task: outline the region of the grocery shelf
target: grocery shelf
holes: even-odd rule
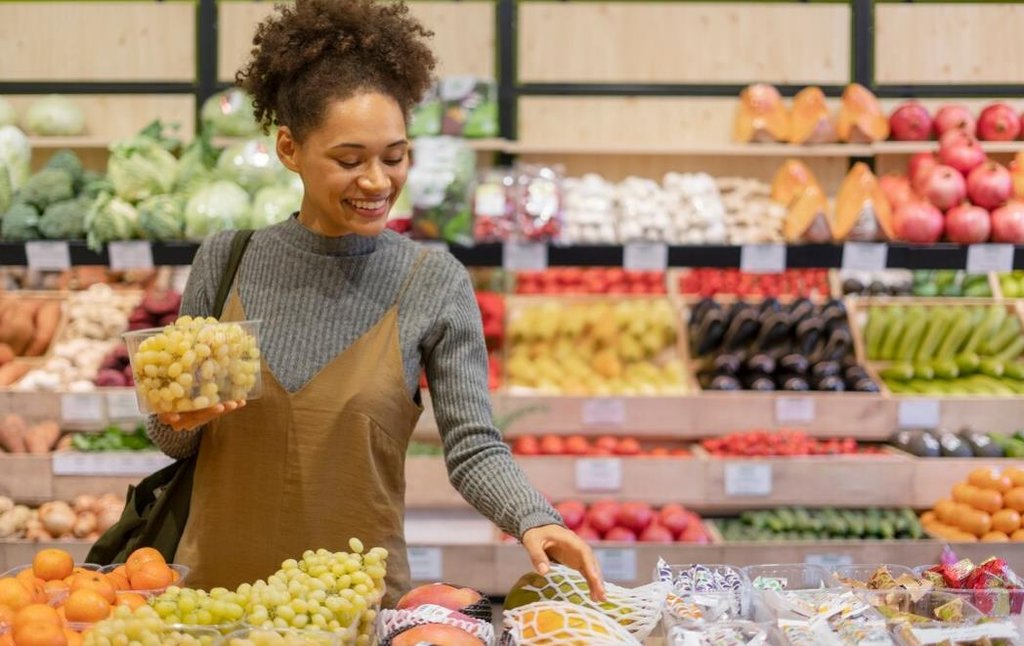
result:
[[[110,137],[82,135],[80,136],[35,136],[29,137],[29,142],[32,149],[44,150],[65,148],[74,149],[107,149],[113,141]]]
[[[939,145],[938,141],[895,141],[879,142],[872,145],[872,152],[876,155],[902,155],[923,152],[934,152],[938,150]],[[1011,154],[1024,151],[1024,141],[981,141],[980,145],[987,154]]]
[[[780,143],[766,143],[744,144],[724,142],[681,146],[638,146],[626,144],[575,144],[571,145],[525,142],[510,142],[504,152],[515,154],[557,155],[608,155],[695,156],[762,157],[866,157],[873,153],[872,145],[844,144],[803,145]]]

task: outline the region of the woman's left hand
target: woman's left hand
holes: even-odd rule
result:
[[[522,544],[529,554],[536,571],[543,576],[547,574],[551,559],[580,572],[587,581],[592,599],[598,601],[605,601],[605,590],[600,570],[593,552],[589,546],[573,532],[559,525],[546,525],[528,530],[522,537]]]

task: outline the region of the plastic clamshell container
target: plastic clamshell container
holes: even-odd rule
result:
[[[946,622],[937,619],[915,623],[890,619],[894,640],[898,645],[915,646],[921,643],[956,643],[965,642],[972,643],[982,639],[1002,640],[994,643],[1019,644],[1024,643],[1020,629],[1012,620],[986,619],[981,611],[965,601],[962,607],[962,620],[953,622]],[[898,604],[919,616],[932,618],[936,609],[961,597],[948,591],[936,591],[923,594],[913,594],[908,591],[871,591],[855,590],[858,596],[873,592],[890,595],[884,602],[892,602],[895,595]],[[867,594],[867,598],[882,596]]]
[[[853,589],[852,593],[861,600],[880,610],[884,610],[883,614],[900,613],[909,613],[932,620],[936,623],[952,623],[973,622],[984,618],[984,614],[963,597],[944,590],[926,592],[902,589],[880,590]],[[957,622],[944,622],[937,618],[935,611],[944,605],[957,601],[962,602],[961,620]]]
[[[284,629],[274,628],[268,629],[258,628],[246,628],[227,635],[224,639],[223,646],[252,646],[256,645],[277,646],[342,646],[343,642],[338,634],[322,631]]]
[[[758,646],[769,643],[770,627],[747,621],[728,621],[702,625],[676,625],[667,630],[666,646],[689,646],[696,643],[718,643],[715,639],[726,638],[731,640],[725,643],[734,644],[741,643],[753,646]],[[694,639],[703,640],[695,643]]]
[[[166,591],[169,587],[174,586],[183,587],[190,572],[190,567],[178,564],[167,564],[170,569],[177,575],[177,579],[173,581],[170,585],[161,588],[148,590],[139,590],[131,589],[118,591],[118,594],[127,593],[132,593],[140,595],[147,598],[157,596]],[[101,567],[99,571],[105,574],[112,572],[123,565],[123,563],[117,563]]]
[[[781,590],[792,591],[818,590],[824,588],[831,588],[835,586],[831,573],[822,566],[810,564],[766,564],[744,567],[743,572],[751,584],[752,611],[754,620],[760,622],[773,621],[778,613],[773,608],[779,604],[772,603],[768,596],[778,594],[775,590],[758,588],[758,579],[778,580]]]
[[[216,631],[207,627],[174,624],[168,626],[160,633],[161,646],[167,646],[182,645],[182,646],[198,644],[202,646],[219,646],[224,643],[222,636]]]
[[[180,330],[172,326],[134,331],[123,335],[129,354],[139,408],[144,413],[186,412],[208,408],[225,401],[254,400],[262,396],[261,355],[259,345],[260,320],[239,321],[241,322],[207,323]],[[185,338],[176,339],[178,333]]]
[[[721,622],[750,619],[752,611],[749,580],[740,568],[722,564],[669,564],[672,580],[673,593],[687,602],[699,606],[705,616],[703,622]],[[688,590],[676,587],[675,582],[679,574],[697,567],[714,575],[728,574],[737,577],[741,583],[737,589]],[[682,620],[666,610],[664,624],[667,631],[677,625],[689,625],[693,623]],[[660,580],[657,568],[654,574],[655,580]]]
[[[69,590],[65,589],[47,590],[47,604],[54,606],[59,606],[69,595]],[[31,564],[14,567],[1,575],[0,573],[0,578],[15,577],[20,573],[33,568]],[[75,563],[74,568],[88,571],[97,572],[102,570],[101,566],[96,564],[84,563],[79,564]],[[3,629],[0,629],[1,634]]]
[[[851,565],[840,566],[833,569],[833,581],[835,585],[842,587],[855,587],[843,583],[840,579],[844,579],[862,582],[866,584],[882,567],[886,568],[891,575],[895,578],[905,575],[915,576],[915,571],[911,568],[906,566],[894,564],[855,564]]]

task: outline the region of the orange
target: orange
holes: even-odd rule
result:
[[[18,646],[67,646],[68,643],[62,628],[48,623],[32,623],[14,632],[14,643]]]
[[[18,573],[15,578],[27,589],[32,592],[35,602],[41,603],[46,601],[44,586],[44,581],[34,576],[31,568],[28,568]]]
[[[119,568],[105,575],[108,581],[116,591],[131,589],[127,575],[124,570],[124,566],[120,566]]]
[[[990,513],[995,513],[1003,508],[1003,500],[1001,494],[997,491],[989,489],[980,489],[974,493],[973,499],[968,503],[977,509]]]
[[[64,609],[66,617],[69,622],[94,623],[109,618],[112,609],[111,605],[101,594],[93,590],[83,589],[72,593],[64,603]]]
[[[153,548],[145,547],[135,551],[130,555],[125,564],[126,570],[129,580],[131,580],[136,572],[146,563],[153,561],[166,565],[166,561],[161,553]]]
[[[1003,470],[1003,475],[1009,478],[1014,487],[1024,486],[1024,470],[1017,469],[1012,467]]]
[[[4,605],[0,605],[0,630],[3,630],[5,627],[10,625],[13,621],[15,613],[12,609]]]
[[[70,554],[62,550],[54,549],[44,549],[37,553],[33,559],[32,569],[36,577],[48,581],[63,579],[70,575],[74,569],[74,559]]]
[[[1019,529],[1012,533],[1010,537],[1012,541],[1024,541],[1024,529]]]
[[[48,596],[49,597],[58,595],[64,592],[68,592],[70,588],[69,584],[62,580],[52,580],[46,582],[44,585],[44,589]]]
[[[1024,486],[1019,486],[1012,489],[1005,494],[1005,506],[1016,511],[1024,513]]]
[[[146,598],[139,594],[128,592],[122,592],[117,594],[117,606],[126,606],[133,610],[133,611],[142,606],[147,604]]]
[[[992,526],[994,530],[1004,533],[1008,535],[1013,533],[1019,529],[1021,524],[1021,516],[1017,511],[1010,509],[1003,509],[992,515]]]
[[[12,626],[13,632],[17,633],[22,628],[34,623],[48,623],[61,628],[62,622],[56,610],[48,605],[44,604],[32,604],[18,611],[15,615]]]
[[[67,641],[67,646],[83,646],[83,636],[79,633],[75,631],[68,628],[64,628],[64,634]]]
[[[13,636],[9,633],[0,634],[0,646],[15,646],[13,639]]]
[[[6,606],[15,611],[17,611],[34,602],[34,592],[27,589],[16,579],[12,577],[0,578],[0,605]]]
[[[961,515],[958,526],[960,530],[978,537],[982,536],[990,531],[992,526],[990,514],[982,511],[972,511],[972,512]]]
[[[937,517],[935,511],[929,511],[922,514],[920,518],[921,525],[928,525],[932,524],[937,521]]]
[[[935,517],[940,521],[947,524],[953,523],[956,503],[949,499],[942,499],[936,503],[934,509]]]
[[[961,482],[954,485],[952,489],[952,496],[954,501],[960,503],[969,503],[978,488],[965,482]]]
[[[992,531],[983,535],[980,539],[984,542],[1009,542],[1009,537],[1005,533],[997,531]]]
[[[165,588],[173,583],[173,571],[164,563],[152,561],[142,564],[129,578],[132,590],[156,590]]]
[[[116,599],[115,589],[108,580],[105,575],[97,572],[93,572],[86,574],[80,574],[75,577],[71,585],[71,592],[73,593],[79,590],[92,590],[99,593],[110,604],[115,603]]]
[[[994,468],[989,467],[975,469],[970,473],[968,481],[972,485],[981,488],[993,490],[1004,493],[1013,487],[1013,482],[1007,475],[1001,474]]]

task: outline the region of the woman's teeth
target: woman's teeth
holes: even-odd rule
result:
[[[382,208],[386,205],[386,200],[372,201],[368,201],[348,200],[348,202],[357,208],[367,210],[376,210]]]

